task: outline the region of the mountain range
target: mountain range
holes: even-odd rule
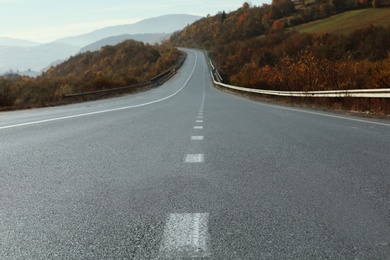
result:
[[[197,16],[177,14],[173,14],[171,15],[166,15],[153,18],[146,19],[136,23],[132,24],[113,26],[108,27],[93,31],[89,33],[73,37],[68,37],[56,40],[55,42],[67,43],[71,45],[78,46],[84,46],[105,38],[115,36],[127,34],[133,35],[138,34],[172,33],[175,31],[183,29],[186,25],[191,24],[202,17]]]
[[[40,45],[40,43],[35,42],[21,39],[17,39],[6,37],[0,37],[0,46],[19,46],[30,47]]]
[[[183,14],[172,14],[146,19],[136,23],[102,28],[85,34],[58,39],[50,43],[42,44],[25,40],[0,37],[0,75],[10,71],[31,76],[37,75],[44,69],[51,64],[68,58],[80,52],[99,50],[103,45],[114,45],[124,40],[131,39],[153,44],[166,39],[174,32],[182,29],[186,26],[203,17]]]

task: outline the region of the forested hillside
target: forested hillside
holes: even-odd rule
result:
[[[95,52],[87,52],[73,57],[63,63],[51,68],[40,76],[36,78],[24,77],[16,75],[10,75],[0,79],[0,107],[15,107],[42,106],[61,101],[62,94],[108,89],[116,87],[126,86],[138,83],[148,82],[151,78],[171,68],[178,60],[182,54],[178,50],[164,46],[153,46],[132,40],[128,40],[115,46],[106,46]]]
[[[390,88],[390,28],[372,25],[366,21],[359,29],[348,34],[312,33],[299,33],[290,26],[297,23],[298,18],[309,20],[313,20],[317,17],[328,16],[333,13],[342,12],[346,5],[329,5],[329,11],[321,13],[324,4],[318,4],[314,7],[299,10],[288,0],[273,0],[272,5],[254,6],[244,3],[242,7],[235,11],[230,13],[223,12],[200,20],[173,35],[171,41],[173,45],[203,48],[207,50],[217,67],[225,82],[245,87],[279,90],[319,90],[369,88]],[[311,17],[308,10],[312,10]]]

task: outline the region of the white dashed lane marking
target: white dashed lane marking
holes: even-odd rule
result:
[[[203,126],[194,126],[194,129],[203,129]]]
[[[185,162],[188,163],[200,163],[204,162],[204,154],[187,154],[185,158]]]
[[[191,140],[196,140],[196,141],[200,140],[204,140],[204,136],[191,136]]]
[[[196,123],[203,123],[203,120],[196,120]]]
[[[160,258],[167,259],[197,258],[201,258],[210,256],[209,244],[210,238],[208,230],[208,223],[209,213],[187,213],[181,214],[175,213],[177,214],[170,214],[169,218],[165,226],[162,243],[161,244],[159,254]]]

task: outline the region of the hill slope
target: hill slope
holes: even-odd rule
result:
[[[39,106],[43,106],[49,103],[61,102],[62,94],[108,89],[132,85],[136,83],[142,83],[147,82],[153,77],[169,69],[176,64],[182,54],[178,50],[161,45],[155,46],[132,40],[128,40],[115,46],[106,46],[95,52],[88,52],[79,54],[60,64],[49,69],[36,78],[32,78],[13,75],[0,77],[0,107],[14,106],[18,107]]]
[[[294,11],[284,16],[275,17],[273,11],[276,7],[264,5],[260,7],[244,4],[242,8],[228,14],[220,13],[215,16],[204,18],[187,27],[183,31],[172,34],[171,41],[175,46],[187,46],[207,49],[225,83],[239,86],[262,89],[292,91],[312,91],[358,89],[375,88],[390,88],[390,27],[374,26],[376,19],[384,19],[388,23],[389,19],[380,18],[378,14],[386,16],[389,9],[367,9],[348,12],[317,22],[323,25],[335,26],[339,24],[351,24],[350,19],[358,19],[354,26],[359,25],[357,30],[346,34],[332,33],[300,33],[296,30],[285,31],[285,25],[283,20],[294,15]],[[370,102],[365,102],[366,106],[359,107],[363,103],[358,100],[337,106],[349,109],[364,110],[376,109],[390,113],[390,99],[382,101],[375,101],[376,107],[370,106]],[[333,105],[335,101],[330,99],[329,104]]]
[[[294,29],[302,33],[337,33],[348,34],[356,30],[364,28],[371,24],[377,26],[390,26],[390,8],[384,8],[380,9],[374,8],[369,9],[365,9],[349,11],[329,17],[329,18],[319,20],[303,24],[295,27]]]

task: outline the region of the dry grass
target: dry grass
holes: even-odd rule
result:
[[[328,18],[307,23],[298,26],[294,28],[296,30],[302,33],[335,33],[348,34],[358,29],[366,28],[368,25],[372,25],[388,27],[390,26],[390,8],[370,8],[368,9],[354,10],[335,15]]]

